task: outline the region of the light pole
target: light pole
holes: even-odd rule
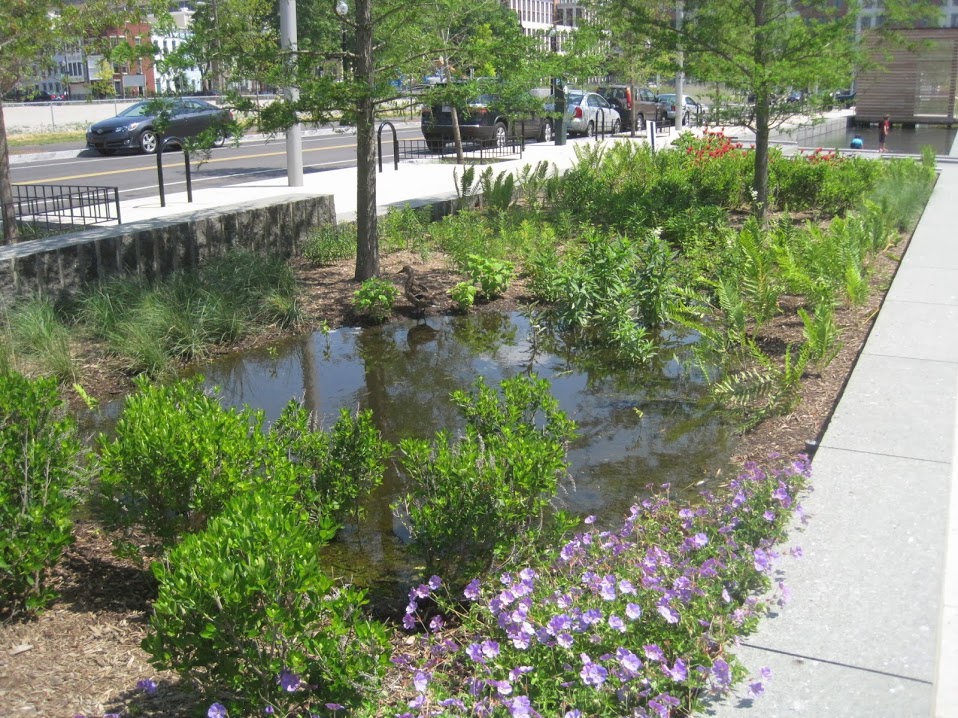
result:
[[[555,76],[552,81],[552,89],[554,104],[554,108],[557,113],[554,123],[554,145],[566,145],[566,138],[564,118],[566,108],[564,88],[561,77]],[[554,10],[553,24],[548,34],[550,39],[551,51],[554,55],[558,55],[558,32],[555,22],[556,18]]]
[[[286,149],[288,184],[292,187],[303,187],[302,130],[300,123],[295,123],[286,130]],[[280,0],[280,22],[281,48],[290,54],[290,60],[287,67],[296,67],[297,35],[296,12],[296,0]],[[299,90],[295,87],[287,87],[285,93],[287,101],[295,105],[299,97]]]

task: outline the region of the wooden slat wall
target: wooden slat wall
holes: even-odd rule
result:
[[[861,122],[877,122],[887,113],[894,124],[958,124],[955,116],[956,84],[958,76],[958,28],[929,28],[904,31],[903,34],[911,40],[929,40],[944,41],[951,44],[949,116],[945,118],[917,115],[918,97],[918,79],[917,60],[923,51],[920,45],[915,53],[898,48],[890,50],[890,60],[886,61],[882,58],[887,48],[877,47],[879,62],[885,66],[881,69],[862,72],[856,80],[856,119]]]

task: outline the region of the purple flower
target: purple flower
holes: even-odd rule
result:
[[[157,684],[154,680],[150,679],[142,679],[136,683],[136,688],[139,690],[148,694],[155,694],[158,688]]]
[[[464,596],[471,601],[477,601],[480,597],[480,587],[481,585],[479,579],[474,579],[464,588]]]
[[[754,550],[754,567],[756,571],[763,572],[767,571],[770,566],[770,559],[768,553],[760,548]]]
[[[602,612],[597,609],[590,609],[583,614],[583,621],[588,625],[594,625],[598,623],[602,620],[603,616]]]
[[[217,702],[211,705],[208,710],[207,714],[208,718],[227,718],[228,713],[224,705]]]
[[[607,678],[608,674],[607,670],[599,664],[593,662],[588,655],[583,653],[581,657],[584,663],[580,673],[580,677],[585,685],[589,686],[598,687],[602,685]]]
[[[300,676],[286,669],[283,669],[277,678],[277,682],[285,692],[294,692],[299,689],[301,682]]]
[[[484,659],[482,653],[480,644],[476,643],[472,643],[467,647],[466,652],[469,657],[474,661],[479,662],[483,662]]]
[[[599,582],[599,594],[602,599],[608,601],[614,600],[616,596],[616,585],[615,576],[607,575]]]
[[[680,619],[679,613],[667,605],[661,605],[656,608],[658,612],[668,623],[673,624],[678,623]]]
[[[414,615],[410,613],[406,613],[404,617],[402,622],[403,626],[406,630],[411,630],[415,628],[416,623],[416,619]]]
[[[438,632],[443,628],[444,624],[444,619],[441,615],[437,615],[430,620],[429,629],[432,632]]]
[[[331,702],[324,705],[328,710],[335,711],[343,710],[344,706],[340,704]]]
[[[665,658],[663,651],[658,645],[654,644],[644,645],[644,652],[647,658],[647,659],[660,662],[664,662]]]
[[[725,689],[731,686],[732,682],[732,678],[731,669],[728,663],[722,658],[718,658],[713,663],[711,672],[716,683],[720,688]]]
[[[761,668],[760,671],[761,676],[766,680],[770,679],[772,675],[772,671],[771,668],[766,666]]]
[[[571,710],[566,712],[564,718],[581,718],[582,715],[580,710],[576,709]]]
[[[529,568],[525,568],[520,571],[519,575],[521,580],[529,582],[529,581],[534,581],[534,579],[538,576],[534,569]]]
[[[608,625],[614,630],[621,632],[626,632],[627,628],[624,621],[618,616],[613,615],[608,618]]]
[[[764,684],[760,681],[755,681],[748,684],[748,692],[750,696],[756,697],[761,696],[764,692]]]
[[[274,707],[268,705],[264,707],[263,712],[268,715],[272,715],[274,712]]]
[[[621,579],[618,585],[619,591],[624,594],[634,595],[636,594],[636,590],[632,582],[626,579]]]
[[[573,636],[568,633],[564,632],[556,635],[556,641],[559,646],[566,649],[571,648],[574,642]]]
[[[673,666],[671,667],[664,663],[660,667],[665,675],[678,682],[684,682],[688,677],[688,672],[686,664],[679,658],[675,662]]]
[[[500,649],[499,642],[488,640],[482,643],[481,647],[482,653],[485,657],[490,659],[498,656]]]
[[[442,581],[439,576],[433,575],[428,581],[428,586],[433,590],[437,590],[442,586]]]
[[[763,518],[770,523],[774,521],[776,517],[774,512],[770,510],[766,510],[763,514]]]
[[[626,616],[631,620],[636,620],[641,617],[642,613],[642,608],[637,604],[629,602],[626,607]]]
[[[507,702],[508,708],[513,718],[530,718],[534,713],[531,708],[531,703],[529,698],[523,695],[514,698]]]
[[[450,707],[450,706],[458,708],[461,710],[465,710],[465,705],[462,700],[455,698],[448,698],[440,701],[440,705],[444,707]]]
[[[514,681],[519,679],[523,675],[527,674],[533,671],[535,669],[531,666],[519,666],[514,668],[509,671],[509,677],[510,681]]]
[[[496,688],[497,692],[500,696],[507,696],[511,694],[513,689],[512,684],[508,681],[502,680],[504,681],[491,681],[491,685],[492,685]]]
[[[595,521],[595,517],[594,515],[590,515],[584,519],[584,523],[588,525],[592,525]]]
[[[421,694],[425,692],[431,677],[430,674],[420,670],[415,674],[413,683],[416,691]]]
[[[697,548],[702,548],[708,544],[709,540],[706,534],[702,533],[696,533],[691,540],[693,545]]]
[[[640,658],[626,648],[619,648],[615,654],[622,668],[632,675],[637,674],[641,669],[643,664]]]
[[[803,554],[801,547],[797,546],[791,548],[790,551],[791,556],[795,558],[802,558]]]

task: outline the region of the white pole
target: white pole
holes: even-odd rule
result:
[[[299,187],[303,185],[302,133],[300,124],[296,123],[286,130],[286,149],[288,185],[292,187]],[[291,53],[295,53],[297,45],[296,0],[280,0],[280,22],[281,44],[282,49]],[[294,102],[299,98],[299,88],[291,87],[285,90],[287,100]]]
[[[679,42],[677,54],[677,59],[678,71],[676,77],[675,87],[676,103],[676,111],[675,126],[677,130],[681,128],[685,112],[684,79],[684,53],[682,49],[681,37],[679,37]],[[676,13],[676,30],[681,32],[684,19],[684,0],[677,0]]]

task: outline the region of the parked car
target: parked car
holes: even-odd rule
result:
[[[700,103],[693,96],[685,95],[685,108],[682,118],[682,125],[688,125],[692,117],[704,116],[708,108]],[[674,93],[658,95],[658,99],[665,105],[667,119],[674,124],[677,116],[677,99]]]
[[[663,123],[665,119],[665,105],[659,102],[653,91],[647,88],[636,88],[635,98],[631,98],[631,90],[630,86],[622,84],[598,86],[596,92],[605,98],[618,112],[623,131],[631,129],[631,117],[633,103],[635,107],[636,122],[639,128],[644,127],[645,121],[650,120]]]
[[[169,113],[169,121],[163,133],[171,144],[179,144],[183,139],[194,137],[211,128],[216,128],[215,146],[222,146],[229,134],[228,125],[232,120],[232,113],[205,101],[189,98],[175,98],[167,101],[149,100],[136,103],[114,117],[94,123],[87,132],[87,147],[105,155],[111,155],[122,149],[137,149],[148,154],[155,153],[158,147],[157,122],[161,109]]]
[[[469,102],[466,109],[457,111],[460,134],[463,141],[473,141],[494,142],[502,147],[510,135],[522,136],[526,139],[536,139],[547,142],[553,138],[553,121],[545,115],[550,109],[548,103],[544,101],[542,115],[513,121],[502,108],[497,107],[498,97],[495,93],[483,93]],[[452,106],[440,104],[423,107],[421,114],[421,130],[430,149],[438,153],[447,142],[453,141]]]
[[[834,106],[847,109],[855,105],[856,101],[856,91],[851,89],[844,90],[840,90],[833,93],[833,102]]]
[[[607,100],[598,93],[567,90],[566,96],[567,104],[567,124],[569,134],[580,134],[593,137],[598,131],[615,134],[621,129],[621,118],[617,110],[611,106]]]

